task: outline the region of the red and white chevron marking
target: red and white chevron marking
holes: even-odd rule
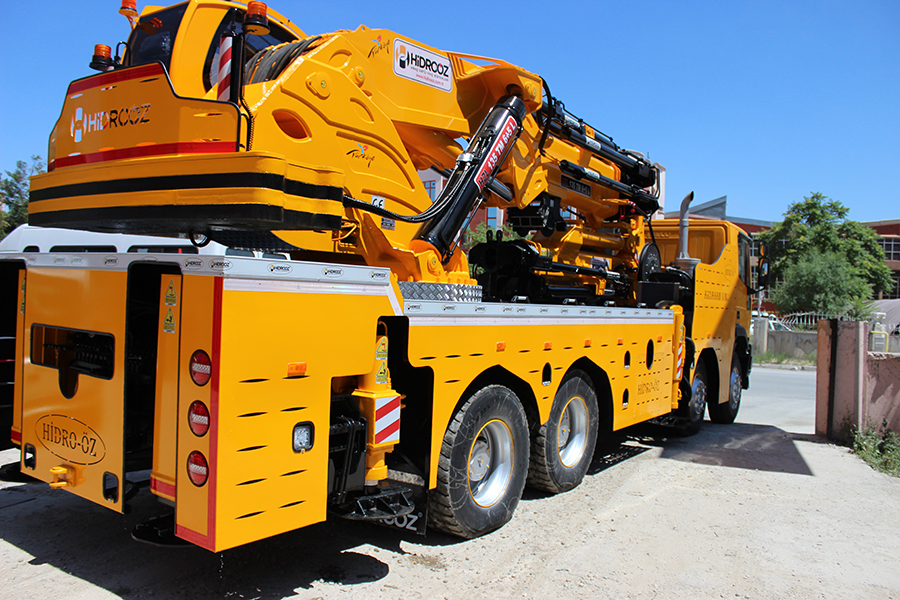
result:
[[[676,366],[676,373],[675,380],[678,381],[682,380],[684,361],[684,349],[685,345],[682,337],[680,342],[678,345],[677,357]]]
[[[400,415],[401,407],[401,400],[400,396],[376,398],[375,434],[374,438],[375,444],[386,443],[392,443],[399,442]]]
[[[218,94],[217,99],[220,101],[228,101],[230,98],[232,43],[233,38],[228,35],[223,35],[219,48],[219,63],[217,80],[218,84]]]

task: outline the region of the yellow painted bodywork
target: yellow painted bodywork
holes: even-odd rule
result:
[[[171,373],[175,376],[161,376],[156,382],[154,409],[153,452],[151,482],[151,491],[162,498],[174,502],[177,471],[177,459],[175,442],[178,430],[179,364],[182,284],[182,277],[178,275],[164,275],[160,289],[157,358],[157,373]]]
[[[62,395],[57,369],[33,363],[34,347],[28,348],[23,367],[23,389],[27,395],[22,405],[22,444],[33,444],[37,451],[35,469],[24,470],[31,476],[48,483],[60,480],[51,470],[57,467],[70,468],[78,474],[65,487],[74,493],[114,510],[122,512],[124,388],[125,364],[124,355],[125,273],[71,269],[33,268],[28,271],[28,292],[26,297],[25,332],[36,325],[57,326],[88,332],[106,333],[114,336],[116,351],[112,378],[107,380],[80,374],[77,381],[77,394],[67,399]],[[103,498],[103,478],[106,471],[116,476],[120,487],[117,499],[113,501]]]
[[[186,7],[173,47],[168,74],[172,88],[160,77],[151,82],[134,80],[91,88],[68,100],[51,142],[51,155],[61,157],[72,150],[97,154],[98,148],[125,148],[231,139],[239,128],[236,151],[213,154],[180,148],[132,161],[116,155],[87,165],[62,166],[33,180],[32,214],[48,223],[77,211],[122,209],[105,230],[128,226],[138,232],[150,206],[195,209],[199,217],[173,232],[202,228],[204,223],[233,229],[241,224],[216,215],[224,208],[251,206],[325,216],[328,225],[265,222],[280,238],[300,249],[359,255],[366,264],[390,267],[400,280],[473,284],[465,255],[459,249],[445,262],[429,244],[414,240],[419,224],[383,219],[340,203],[340,194],[407,216],[425,211],[432,203],[417,172],[428,168],[451,169],[463,148],[458,139],[472,136],[492,106],[509,93],[520,95],[530,113],[541,109],[543,82],[539,76],[505,61],[440,50],[385,29],[342,30],[320,36],[274,80],[244,84],[242,106],[215,101],[217,85],[207,90],[202,82],[203,63],[211,47],[215,31],[228,9],[240,5],[214,0],[191,0]],[[512,207],[524,208],[546,191],[559,198],[562,205],[574,208],[588,227],[597,228],[629,202],[610,190],[584,180],[581,193],[564,186],[559,161],[569,161],[612,179],[620,178],[620,168],[567,141],[552,137],[539,149],[543,131],[529,113],[520,136],[496,178],[513,191]],[[177,186],[160,190],[92,194],[89,188],[60,197],[57,191],[86,181],[142,180],[173,174],[200,176],[220,173],[244,173],[251,182],[256,174],[280,174],[295,183],[328,186],[329,199],[289,194],[260,185],[232,188]],[[165,108],[165,127],[118,127],[92,131],[79,142],[73,142],[75,109],[102,111],[104,93],[131,98],[156,118],[158,106]],[[406,48],[429,55],[447,67],[446,78],[430,84],[402,74],[397,61]],[[587,266],[598,253],[590,233],[574,239],[535,239],[552,256],[577,254],[575,264]],[[637,267],[637,253],[643,245],[643,229],[625,226],[609,267]],[[272,19],[301,40],[306,34],[277,15]],[[153,219],[143,225],[154,232],[165,232],[165,224]],[[607,284],[601,278],[582,278],[601,293]],[[507,203],[489,194],[486,204],[504,209]],[[127,69],[96,76],[101,81],[131,72]],[[572,277],[551,276],[565,286]],[[147,8],[143,16],[150,18],[159,8]],[[92,228],[91,220],[80,220],[78,226]],[[89,85],[92,78],[75,83]]]
[[[230,290],[226,284],[222,299],[217,417],[218,441],[215,451],[215,550],[231,547],[325,520],[331,387],[333,377],[370,373],[376,360],[372,344],[379,315],[392,313],[387,300],[348,294],[306,294],[272,291]],[[314,425],[315,446],[307,453],[295,453],[291,447],[293,425],[307,421]],[[305,376],[293,377],[288,374],[288,364],[306,362]],[[342,315],[338,329],[335,320],[322,315]]]
[[[548,259],[591,269],[598,257],[621,273],[633,273],[646,238],[642,219],[616,216],[631,204],[619,194],[584,180],[581,186],[566,185],[559,163],[564,160],[618,181],[620,168],[569,142],[552,136],[540,150],[542,131],[533,113],[542,107],[542,79],[507,62],[439,50],[387,30],[360,29],[324,34],[274,80],[244,85],[242,106],[215,101],[217,86],[206,89],[201,79],[203,62],[226,10],[243,5],[216,0],[189,0],[176,38],[169,71],[144,80],[125,69],[74,82],[51,140],[52,171],[32,179],[31,214],[47,220],[74,210],[90,216],[112,210],[139,211],[103,227],[142,227],[143,210],[153,213],[152,232],[186,233],[182,220],[166,225],[165,211],[188,209],[225,231],[244,230],[219,211],[245,207],[319,216],[329,226],[257,226],[251,233],[273,233],[296,248],[286,272],[320,259],[329,264],[386,267],[382,295],[319,279],[277,279],[275,264],[253,276],[224,272],[229,258],[204,256],[197,264],[155,257],[166,264],[157,294],[156,348],[151,489],[163,501],[175,504],[176,535],[214,552],[325,520],[329,495],[329,432],[333,396],[353,395],[369,425],[366,480],[383,480],[394,444],[376,443],[371,429],[378,402],[404,388],[387,373],[387,359],[378,349],[387,317],[409,326],[403,368],[431,370],[432,389],[404,390],[403,404],[425,415],[427,487],[435,487],[441,445],[449,423],[475,382],[513,382],[532,417],[545,424],[563,377],[574,366],[591,371],[614,431],[670,413],[679,403],[679,372],[685,320],[678,306],[669,311],[638,309],[634,290],[619,297],[629,307],[555,306],[559,318],[519,317],[520,305],[504,305],[500,317],[417,316],[403,310],[399,282],[474,284],[466,256],[458,247],[448,260],[415,236],[420,225],[387,219],[342,204],[342,197],[375,203],[403,216],[419,213],[433,205],[417,171],[452,168],[463,149],[458,139],[472,136],[492,106],[508,93],[520,95],[528,110],[522,132],[496,178],[514,193],[510,204],[488,193],[488,206],[525,208],[546,191],[572,210],[566,231],[534,236],[531,247]],[[19,322],[17,395],[23,441],[38,448],[35,477],[122,511],[122,493],[114,503],[102,497],[102,479],[107,471],[123,482],[125,337],[129,271],[67,264],[65,268],[29,267],[25,311]],[[736,228],[711,224],[692,231],[691,253],[704,261],[698,268],[693,333],[698,352],[712,347],[720,357],[720,381],[727,381],[736,323],[747,323],[746,289],[737,276]],[[108,381],[81,374],[75,399],[66,399],[51,368],[32,363],[28,337],[33,325],[107,333],[115,338],[114,374]],[[106,452],[101,461],[84,466],[41,445],[38,421],[56,413],[90,427],[102,438]],[[397,74],[398,51],[409,46],[447,62],[453,77],[432,86]],[[78,118],[118,105],[148,107],[148,122],[87,130]],[[547,273],[546,280],[557,286],[589,286],[602,296],[607,284],[600,276]],[[210,355],[212,378],[203,386],[192,381],[190,360],[197,349]],[[199,400],[210,410],[210,430],[199,437],[189,427],[189,406]],[[313,426],[315,444],[308,452],[293,451],[292,429],[300,423]],[[206,481],[196,486],[187,475],[190,453],[201,453],[208,465]],[[660,221],[656,231],[665,265],[673,260],[671,227]],[[302,39],[306,34],[272,12],[273,20]],[[222,271],[198,273],[198,269],[219,262]]]
[[[25,333],[25,316],[26,270],[21,268],[18,273],[18,293],[16,307],[16,340],[23,340]],[[13,392],[13,414],[11,431],[12,435],[18,434],[18,440],[17,445],[21,446],[22,420],[23,385],[15,385]],[[15,352],[15,370],[14,381],[23,382],[23,371],[25,359],[25,345],[17,342]]]
[[[733,224],[723,221],[692,219],[690,223],[688,250],[690,256],[701,260],[695,271],[694,313],[691,334],[697,358],[706,349],[714,350],[719,377],[718,403],[728,402],[728,382],[730,378],[733,351],[736,343],[736,327],[741,325],[746,333],[750,328],[750,311],[748,305],[748,289],[740,276],[739,237],[742,231]],[[678,220],[668,220],[654,221],[654,229],[663,265],[673,264],[678,252]]]
[[[212,461],[213,451],[216,447],[217,423],[218,410],[215,377],[202,387],[195,385],[191,378],[190,369],[191,356],[195,350],[202,350],[214,357],[215,322],[216,278],[186,275],[182,277],[180,307],[181,319],[178,325],[181,350],[178,362],[179,366],[176,377],[171,372],[163,375],[176,379],[178,387],[177,419],[176,486],[176,535],[210,550],[214,550],[215,530],[215,492],[217,481],[217,472]],[[206,485],[198,488],[188,478],[188,456],[193,451],[200,451],[210,462],[210,474]],[[202,437],[195,436],[188,425],[189,406],[197,399],[208,407],[210,414],[210,430]]]
[[[434,319],[433,324],[411,319],[409,355],[411,364],[429,368],[434,372],[433,411],[431,454],[432,465],[437,463],[444,433],[455,411],[464,399],[464,392],[477,376],[494,367],[500,367],[524,381],[533,392],[541,423],[547,421],[555,393],[567,371],[580,359],[587,359],[606,373],[609,379],[613,412],[613,429],[617,430],[670,412],[673,407],[673,356],[674,322],[660,325],[627,325],[627,334],[622,325],[608,324],[541,325],[537,324],[518,324],[512,316],[506,323],[495,325],[459,325]],[[605,309],[572,308],[573,312],[583,310],[586,315],[604,314]],[[546,365],[550,365],[551,379],[546,385],[542,376]],[[648,344],[653,341],[652,364],[648,369]],[[435,486],[436,470],[431,470],[430,487]]]

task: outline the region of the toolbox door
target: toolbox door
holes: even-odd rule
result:
[[[25,358],[22,370],[22,468],[24,472],[57,488],[62,488],[119,512],[123,511],[124,441],[125,322],[127,275],[124,271],[95,271],[65,268],[29,268],[24,330]]]

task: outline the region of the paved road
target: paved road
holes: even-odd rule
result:
[[[814,373],[756,368],[737,425],[719,426],[707,422],[699,435],[684,439],[653,439],[638,431],[614,453],[598,457],[583,485],[569,493],[552,496],[527,491],[512,521],[502,529],[478,540],[462,541],[435,533],[425,539],[372,525],[336,520],[215,555],[195,547],[165,551],[130,541],[128,533],[138,519],[134,514],[121,516],[40,484],[14,485],[0,483],[0,598],[68,599],[73,598],[297,598],[307,600],[341,598],[491,598],[619,598],[900,599],[900,481],[874,472],[849,452],[812,436]],[[135,499],[135,514],[159,506],[146,494]],[[14,455],[3,452],[0,462],[8,462]]]
[[[741,423],[746,423],[775,426],[791,433],[814,434],[816,372],[812,370],[793,370],[756,365],[751,374],[751,387],[743,392],[742,405],[737,420]]]

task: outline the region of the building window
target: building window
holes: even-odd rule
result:
[[[879,245],[883,248],[885,255],[885,259],[889,261],[900,261],[900,237],[881,237],[878,241]]]
[[[487,213],[486,224],[489,229],[497,229],[501,227],[503,223],[501,222],[503,221],[502,210],[495,207],[487,207]]]
[[[428,195],[433,203],[435,199],[436,189],[436,181],[432,180],[428,180],[423,182],[426,191]]]
[[[881,299],[900,299],[900,271],[892,271],[892,287],[885,291]]]

